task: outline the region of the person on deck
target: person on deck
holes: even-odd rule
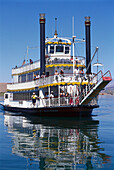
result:
[[[61,81],[65,81],[64,80],[63,76],[64,78],[64,72],[62,68],[60,72]]]
[[[33,62],[31,58],[30,60],[30,64],[33,64]]]
[[[58,83],[58,76],[59,74],[56,69],[55,74],[55,79]]]
[[[32,102],[33,106],[35,106],[37,97],[37,96],[33,91],[33,95],[30,97],[32,98]]]
[[[79,73],[80,73],[80,77],[83,77],[84,76],[84,72],[83,67],[82,67]]]
[[[23,65],[25,65],[25,58],[22,64]]]
[[[77,66],[74,70],[75,80],[78,81],[79,74],[79,70]]]
[[[36,79],[39,79],[40,78],[39,74],[36,74]]]

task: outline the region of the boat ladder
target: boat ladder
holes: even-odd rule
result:
[[[86,105],[90,102],[91,102],[93,98],[94,98],[98,95],[101,90],[103,90],[103,89],[112,79],[110,71],[108,71],[103,75],[102,71],[100,71],[92,78],[93,79],[89,81],[88,85],[85,86],[87,87],[82,88],[84,87],[82,87],[80,95],[80,103],[78,104],[82,105]]]

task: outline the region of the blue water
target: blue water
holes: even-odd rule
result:
[[[99,100],[100,108],[94,110],[91,118],[75,118],[77,119],[50,118],[28,117],[11,115],[11,112],[4,112],[0,109],[0,169],[3,170],[14,170],[12,169],[21,170],[36,170],[63,169],[67,170],[74,169],[88,170],[95,169],[114,169],[114,96],[100,96]]]

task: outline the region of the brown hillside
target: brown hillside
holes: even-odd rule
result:
[[[7,83],[0,83],[0,92],[6,92],[7,90]]]

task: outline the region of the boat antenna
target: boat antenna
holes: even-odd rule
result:
[[[74,36],[74,16],[72,16],[72,36]]]
[[[28,51],[29,47],[27,45],[27,64],[28,62]]]
[[[55,32],[54,36],[56,39],[58,34],[57,33],[57,18],[55,18]]]
[[[72,28],[73,34],[72,38],[73,48],[73,76],[74,74],[75,64],[74,57],[75,59],[74,54],[74,50],[75,40],[76,36],[74,34],[74,15],[72,18]]]

